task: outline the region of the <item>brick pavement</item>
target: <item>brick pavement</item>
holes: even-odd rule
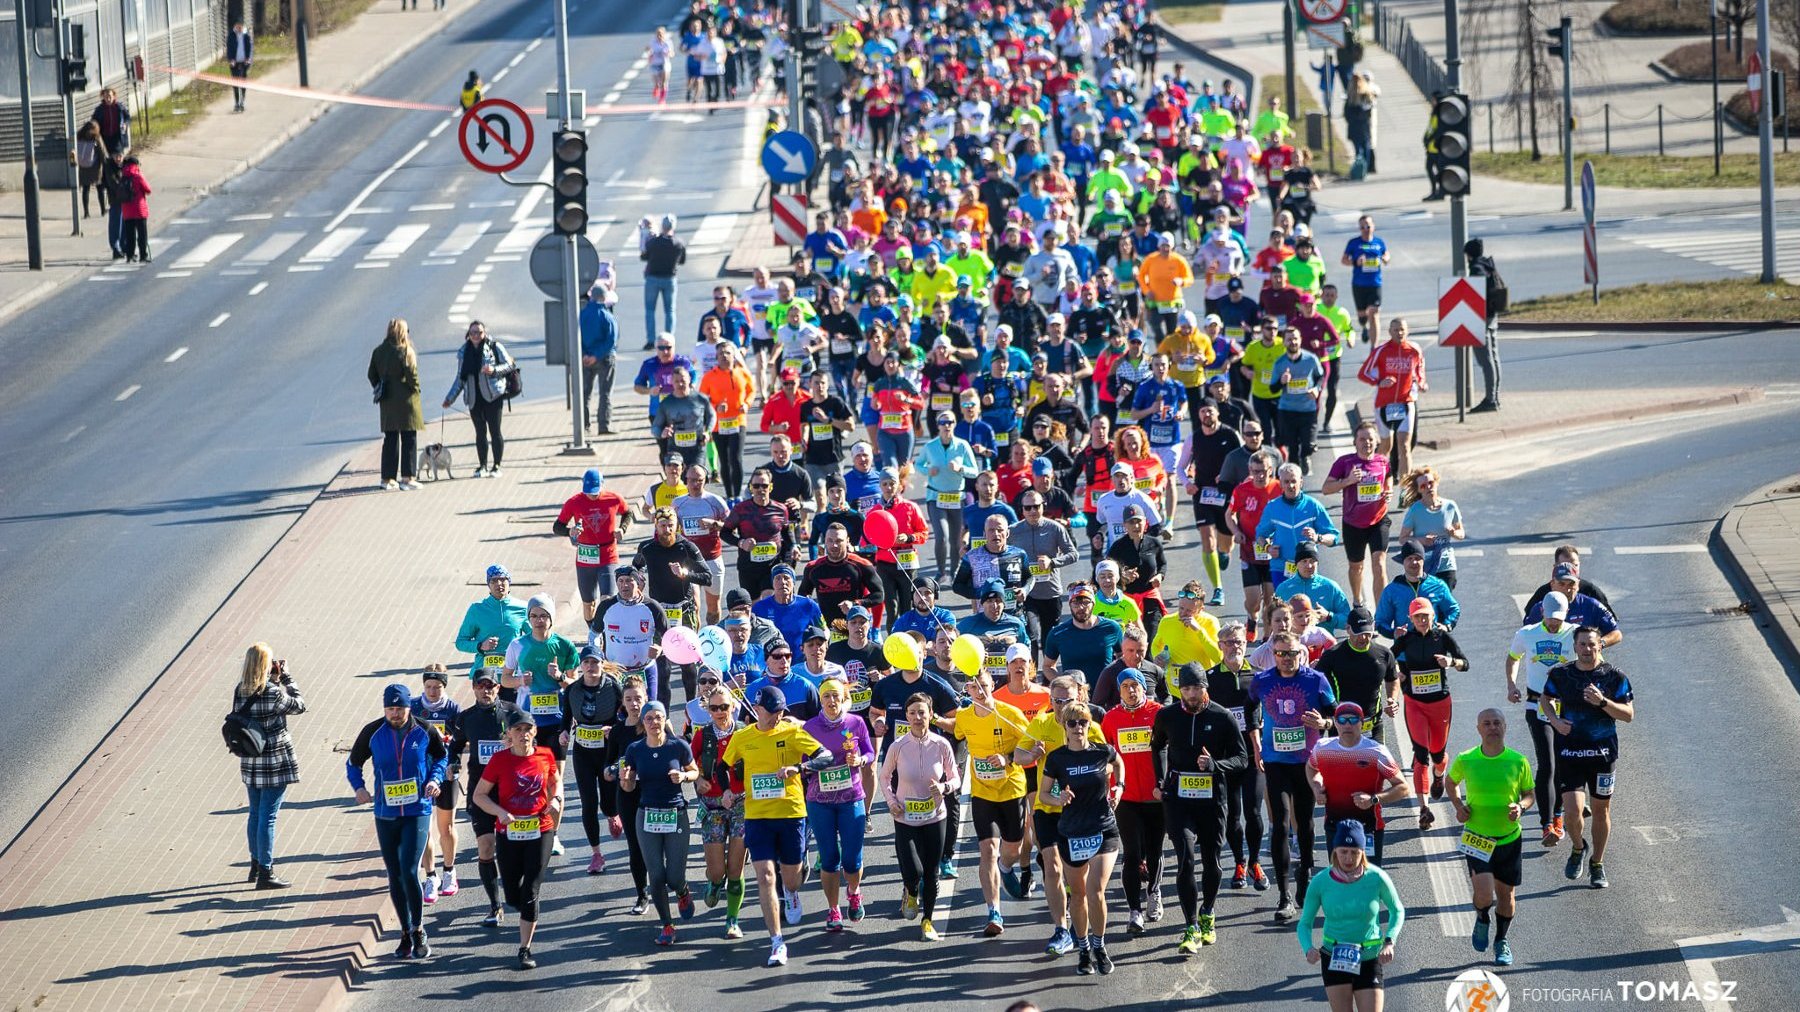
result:
[[[509,457],[503,479],[433,482],[413,494],[377,492],[378,443],[360,450],[0,859],[0,940],[12,966],[0,991],[0,1008],[56,1010],[318,1008],[335,1004],[354,969],[386,945],[370,929],[391,921],[369,810],[351,807],[342,761],[360,725],[379,715],[379,689],[432,661],[459,662],[453,635],[467,604],[483,594],[482,569],[493,561],[509,565],[521,597],[548,587],[559,597],[559,630],[573,635],[581,623],[565,544],[547,535],[549,522],[591,458],[558,458],[568,417],[560,400],[522,407],[506,416]],[[289,662],[310,709],[291,721],[303,781],[291,787],[277,829],[277,867],[295,888],[258,894],[245,884],[244,789],[217,733],[247,644],[266,639]],[[625,431],[596,445],[609,486],[631,497],[654,481],[654,451],[638,401],[627,395],[617,411]],[[453,450],[466,477],[474,457],[466,426]]]
[[[1789,662],[1800,668],[1800,473],[1759,489],[1727,513],[1716,534],[1748,595],[1759,610],[1756,621],[1770,632],[1771,639],[1786,651]]]

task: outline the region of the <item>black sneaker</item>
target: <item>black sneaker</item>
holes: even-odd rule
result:
[[[1593,860],[1589,866],[1590,886],[1595,889],[1603,889],[1608,888],[1610,884],[1601,862]]]
[[[421,959],[428,959],[431,955],[431,950],[426,933],[423,929],[418,929],[413,932],[413,947],[412,958]]]
[[[1083,947],[1079,951],[1077,975],[1090,975],[1094,973],[1094,964],[1093,955],[1088,948]]]
[[[1098,972],[1102,975],[1110,975],[1114,969],[1114,965],[1104,945],[1093,948],[1093,958]]]
[[[488,915],[482,919],[481,923],[483,927],[492,928],[497,928],[502,924],[503,918],[502,911],[498,908],[493,908]]]
[[[537,963],[529,947],[520,947],[518,957],[518,965],[520,970],[533,970],[537,968]]]
[[[398,945],[394,953],[395,958],[404,960],[412,958],[414,948],[413,933],[403,931]]]
[[[1499,410],[1499,406],[1495,401],[1485,399],[1481,402],[1469,410],[1472,413],[1489,413]]]

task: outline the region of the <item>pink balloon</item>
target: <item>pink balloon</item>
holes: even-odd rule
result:
[[[881,549],[893,549],[899,532],[897,523],[892,514],[884,510],[877,510],[868,515],[864,523],[864,537],[872,544]]]
[[[695,664],[701,661],[700,643],[697,634],[691,629],[685,626],[677,626],[670,629],[664,634],[661,646],[665,655],[677,664]]]

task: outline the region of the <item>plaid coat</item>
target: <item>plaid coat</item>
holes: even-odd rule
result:
[[[298,782],[299,774],[292,741],[286,726],[286,716],[305,712],[306,705],[298,687],[290,681],[286,683],[271,681],[249,704],[247,715],[262,722],[269,743],[262,755],[254,757],[240,757],[241,778],[247,787],[267,789]],[[240,692],[234,689],[233,709],[245,704]]]

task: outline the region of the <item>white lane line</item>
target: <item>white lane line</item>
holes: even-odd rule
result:
[[[164,360],[165,364],[174,363],[187,353],[189,349],[185,346],[178,348],[167,356]]]
[[[372,207],[360,207],[349,213],[356,215],[374,215],[390,213],[391,209],[384,207]]]
[[[126,280],[122,276],[103,274],[95,274],[86,279],[91,282],[98,282],[121,281]]]
[[[510,219],[513,223],[517,223],[529,217],[539,201],[543,199],[546,187],[534,186],[527,190],[525,195],[514,209]],[[547,163],[539,174],[537,181],[541,183],[549,184],[552,166]]]
[[[227,220],[231,222],[252,221],[271,220],[274,214],[270,213],[248,213],[230,216]]]
[[[184,278],[192,276],[192,271],[182,270],[169,271],[159,272],[156,276],[159,278]]]
[[[390,261],[378,261],[364,260],[353,265],[355,269],[384,269],[392,265]]]
[[[1709,549],[1704,544],[1675,544],[1671,545],[1633,546],[1616,546],[1613,550],[1616,555],[1694,554],[1700,554],[1707,553]]]
[[[1509,556],[1518,557],[1549,557],[1555,554],[1556,545],[1537,545],[1522,547],[1509,547],[1505,550]],[[1579,546],[1578,550],[1581,555],[1585,556],[1593,554],[1593,549],[1589,546]]]
[[[180,217],[170,220],[169,225],[191,225],[204,224],[208,223],[208,219],[185,217]]]
[[[282,231],[271,234],[237,262],[238,267],[262,266],[270,263],[285,253],[308,234],[302,231]]]
[[[621,93],[616,91],[608,94],[601,100],[606,104],[612,104],[617,102],[621,98]]]
[[[525,53],[522,52],[515,55],[507,64],[508,68],[516,67],[525,58]]]
[[[511,263],[522,262],[524,257],[515,255],[491,255],[485,258],[485,262],[492,263]]]
[[[583,122],[584,127],[591,128],[597,126],[600,121],[600,117],[596,116],[588,116]]]
[[[361,228],[349,228],[330,233],[301,257],[301,264],[323,264],[336,258],[346,251],[366,234],[366,230]]]
[[[268,284],[265,280],[264,282],[259,282],[250,289],[248,294],[252,296],[257,295],[268,288]]]
[[[459,223],[428,255],[432,258],[455,258],[466,252],[487,230],[491,224],[489,220]]]
[[[478,276],[487,274],[493,270],[493,266],[486,264],[482,264],[476,266],[473,270],[473,274]]]
[[[1478,558],[1485,556],[1485,551],[1480,548],[1458,548],[1455,550],[1457,558],[1470,557]]]
[[[504,67],[496,73],[492,79],[493,83],[497,83],[503,79],[510,71],[511,67]]]
[[[453,203],[426,203],[420,204],[412,205],[407,209],[409,213],[454,210],[457,205]]]
[[[429,132],[428,139],[435,138],[445,130],[450,124],[451,120],[447,119],[442,121]]]
[[[115,397],[115,402],[123,402],[132,396],[141,389],[141,385],[134,384],[126,388]]]
[[[739,215],[727,212],[706,215],[698,228],[693,234],[689,244],[689,248],[698,248],[722,244],[727,240],[736,224]]]
[[[468,209],[475,210],[505,208],[513,207],[518,202],[514,199],[503,199],[505,200],[472,201],[467,204]]]
[[[542,37],[535,39],[526,47],[525,52],[529,53],[534,51],[542,45],[545,38]]]
[[[309,272],[322,272],[325,268],[321,265],[295,265],[287,268],[288,272],[292,273]]]
[[[1457,833],[1450,831],[1421,833],[1419,839],[1427,864],[1427,873],[1439,911],[1437,917],[1442,934],[1446,937],[1468,936],[1473,930],[1474,916],[1471,908],[1465,860],[1456,852]],[[1427,797],[1421,804],[1430,804]]]
[[[218,272],[220,276],[233,277],[253,277],[260,273],[259,269],[249,268],[227,268]]]
[[[81,434],[88,427],[84,424],[75,428],[63,437],[60,442],[65,444]]]
[[[220,314],[216,317],[208,324],[209,328],[218,328],[229,319],[231,314],[228,311]]]
[[[324,232],[332,232],[350,215],[355,212],[364,200],[389,178],[427,146],[428,141],[421,139],[407,153],[379,174],[336,216],[325,226]]]
[[[632,68],[625,72],[621,78],[621,82],[628,82],[634,79],[639,75],[640,71],[636,68]]]
[[[454,265],[456,260],[450,259],[428,259],[421,262],[421,266],[439,266]]]
[[[392,260],[401,256],[429,230],[429,224],[410,223],[396,227],[366,255],[365,260],[376,261]]]

